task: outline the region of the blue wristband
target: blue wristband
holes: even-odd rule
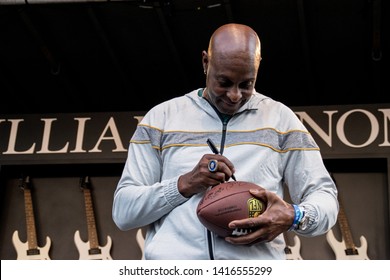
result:
[[[301,219],[302,213],[300,209],[297,205],[293,204],[294,210],[294,214],[295,214],[293,223],[292,224],[290,228],[289,227],[289,231],[291,231],[298,228],[299,223]]]

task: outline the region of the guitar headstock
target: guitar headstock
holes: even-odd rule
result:
[[[90,179],[89,176],[85,176],[81,178],[80,179],[80,186],[81,190],[88,189],[92,188],[91,187]]]
[[[29,189],[30,189],[30,178],[29,176],[25,176],[21,175],[23,176],[19,179],[19,186],[22,190]]]

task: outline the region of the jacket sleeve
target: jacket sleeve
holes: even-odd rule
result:
[[[296,230],[298,234],[306,236],[317,236],[325,233],[333,227],[337,220],[339,206],[337,197],[338,193],[336,186],[325,166],[318,145],[306,128],[291,109],[285,107],[283,114],[285,114],[285,131],[293,128],[307,133],[295,134],[291,139],[286,137],[286,141],[294,141],[302,144],[297,148],[289,151],[283,154],[283,159],[284,173],[283,175],[284,181],[287,185],[292,202],[305,208],[305,213],[309,218],[308,228],[304,231]],[[297,134],[301,137],[296,138]]]
[[[127,230],[144,226],[152,223],[164,216],[177,206],[188,200],[179,193],[177,186],[178,177],[168,178],[161,181],[162,167],[162,161],[159,148],[154,145],[153,136],[141,132],[143,127],[138,126],[129,146],[127,159],[120,179],[114,194],[112,216],[115,223],[121,230]],[[140,132],[143,136],[140,139]]]
[[[309,215],[309,227],[304,231],[297,230],[297,233],[306,236],[317,236],[325,233],[333,227],[337,220],[339,206],[337,196],[338,192],[336,186],[324,165],[319,151],[294,151],[289,156],[288,164],[285,171],[285,180],[288,186],[292,202],[305,208],[305,215]]]

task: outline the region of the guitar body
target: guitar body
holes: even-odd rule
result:
[[[328,243],[333,250],[336,260],[369,260],[367,253],[367,239],[363,236],[360,237],[360,247],[355,246],[350,228],[345,210],[340,196],[339,197],[339,211],[337,221],[340,229],[341,235],[341,241],[338,241],[335,237],[332,229],[327,232],[326,237]],[[336,182],[332,174],[332,179]]]
[[[51,244],[51,240],[47,235],[46,239],[46,243],[44,247],[38,247],[32,250],[29,250],[28,242],[21,242],[20,240],[18,231],[17,230],[13,232],[12,240],[13,244],[17,253],[17,260],[50,260],[49,253],[50,248]],[[34,251],[37,252],[33,254],[29,254],[29,251]]]
[[[20,178],[19,187],[23,190],[24,198],[26,220],[27,242],[20,242],[19,234],[17,230],[13,232],[12,241],[14,246],[17,254],[17,260],[50,260],[49,254],[49,250],[51,245],[51,240],[47,235],[46,239],[46,243],[44,247],[38,247],[37,241],[33,202],[32,198],[30,176]]]
[[[87,243],[81,240],[79,229],[76,231],[74,237],[74,241],[79,253],[79,260],[112,260],[110,253],[111,248],[112,244],[112,240],[110,236],[107,236],[107,242],[105,246],[99,246],[96,222],[94,213],[93,206],[89,176],[86,176],[80,179],[80,187],[84,195],[85,207],[87,221],[88,239]]]
[[[330,246],[333,250],[335,254],[336,258],[336,260],[369,260],[369,259],[367,255],[367,241],[365,237],[361,235],[360,240],[361,246],[355,248],[357,253],[351,254],[347,254],[347,247],[343,238],[341,242],[336,239],[332,230],[331,230],[326,234],[326,238]]]
[[[286,244],[285,252],[286,254],[286,259],[289,260],[303,260],[303,259],[300,254],[300,250],[301,244],[300,240],[298,236],[294,236],[294,245],[292,246],[290,246]]]
[[[79,259],[82,260],[112,260],[110,253],[111,248],[112,244],[112,240],[110,236],[107,236],[107,244],[104,246],[98,246],[98,248],[100,252],[95,254],[96,253],[90,253],[90,243],[89,241],[85,242],[81,239],[79,230],[78,229],[75,233],[74,237],[74,241],[79,253]]]

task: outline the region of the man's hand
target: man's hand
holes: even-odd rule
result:
[[[194,194],[205,191],[208,187],[213,186],[228,181],[234,172],[235,171],[234,166],[227,158],[221,155],[209,154],[205,154],[200,160],[193,170],[179,177],[178,183],[178,187],[179,191],[183,196],[188,197],[192,196]],[[208,167],[210,160],[216,160],[217,164],[215,172],[211,172]]]
[[[250,191],[253,195],[266,203],[266,209],[264,213],[255,218],[251,218],[232,221],[229,225],[230,228],[249,228],[254,230],[247,235],[236,237],[226,237],[225,240],[230,243],[239,245],[249,245],[261,242],[268,242],[273,240],[280,234],[288,230],[292,224],[294,219],[294,210],[293,206],[282,199],[274,193],[263,189],[256,190]]]

